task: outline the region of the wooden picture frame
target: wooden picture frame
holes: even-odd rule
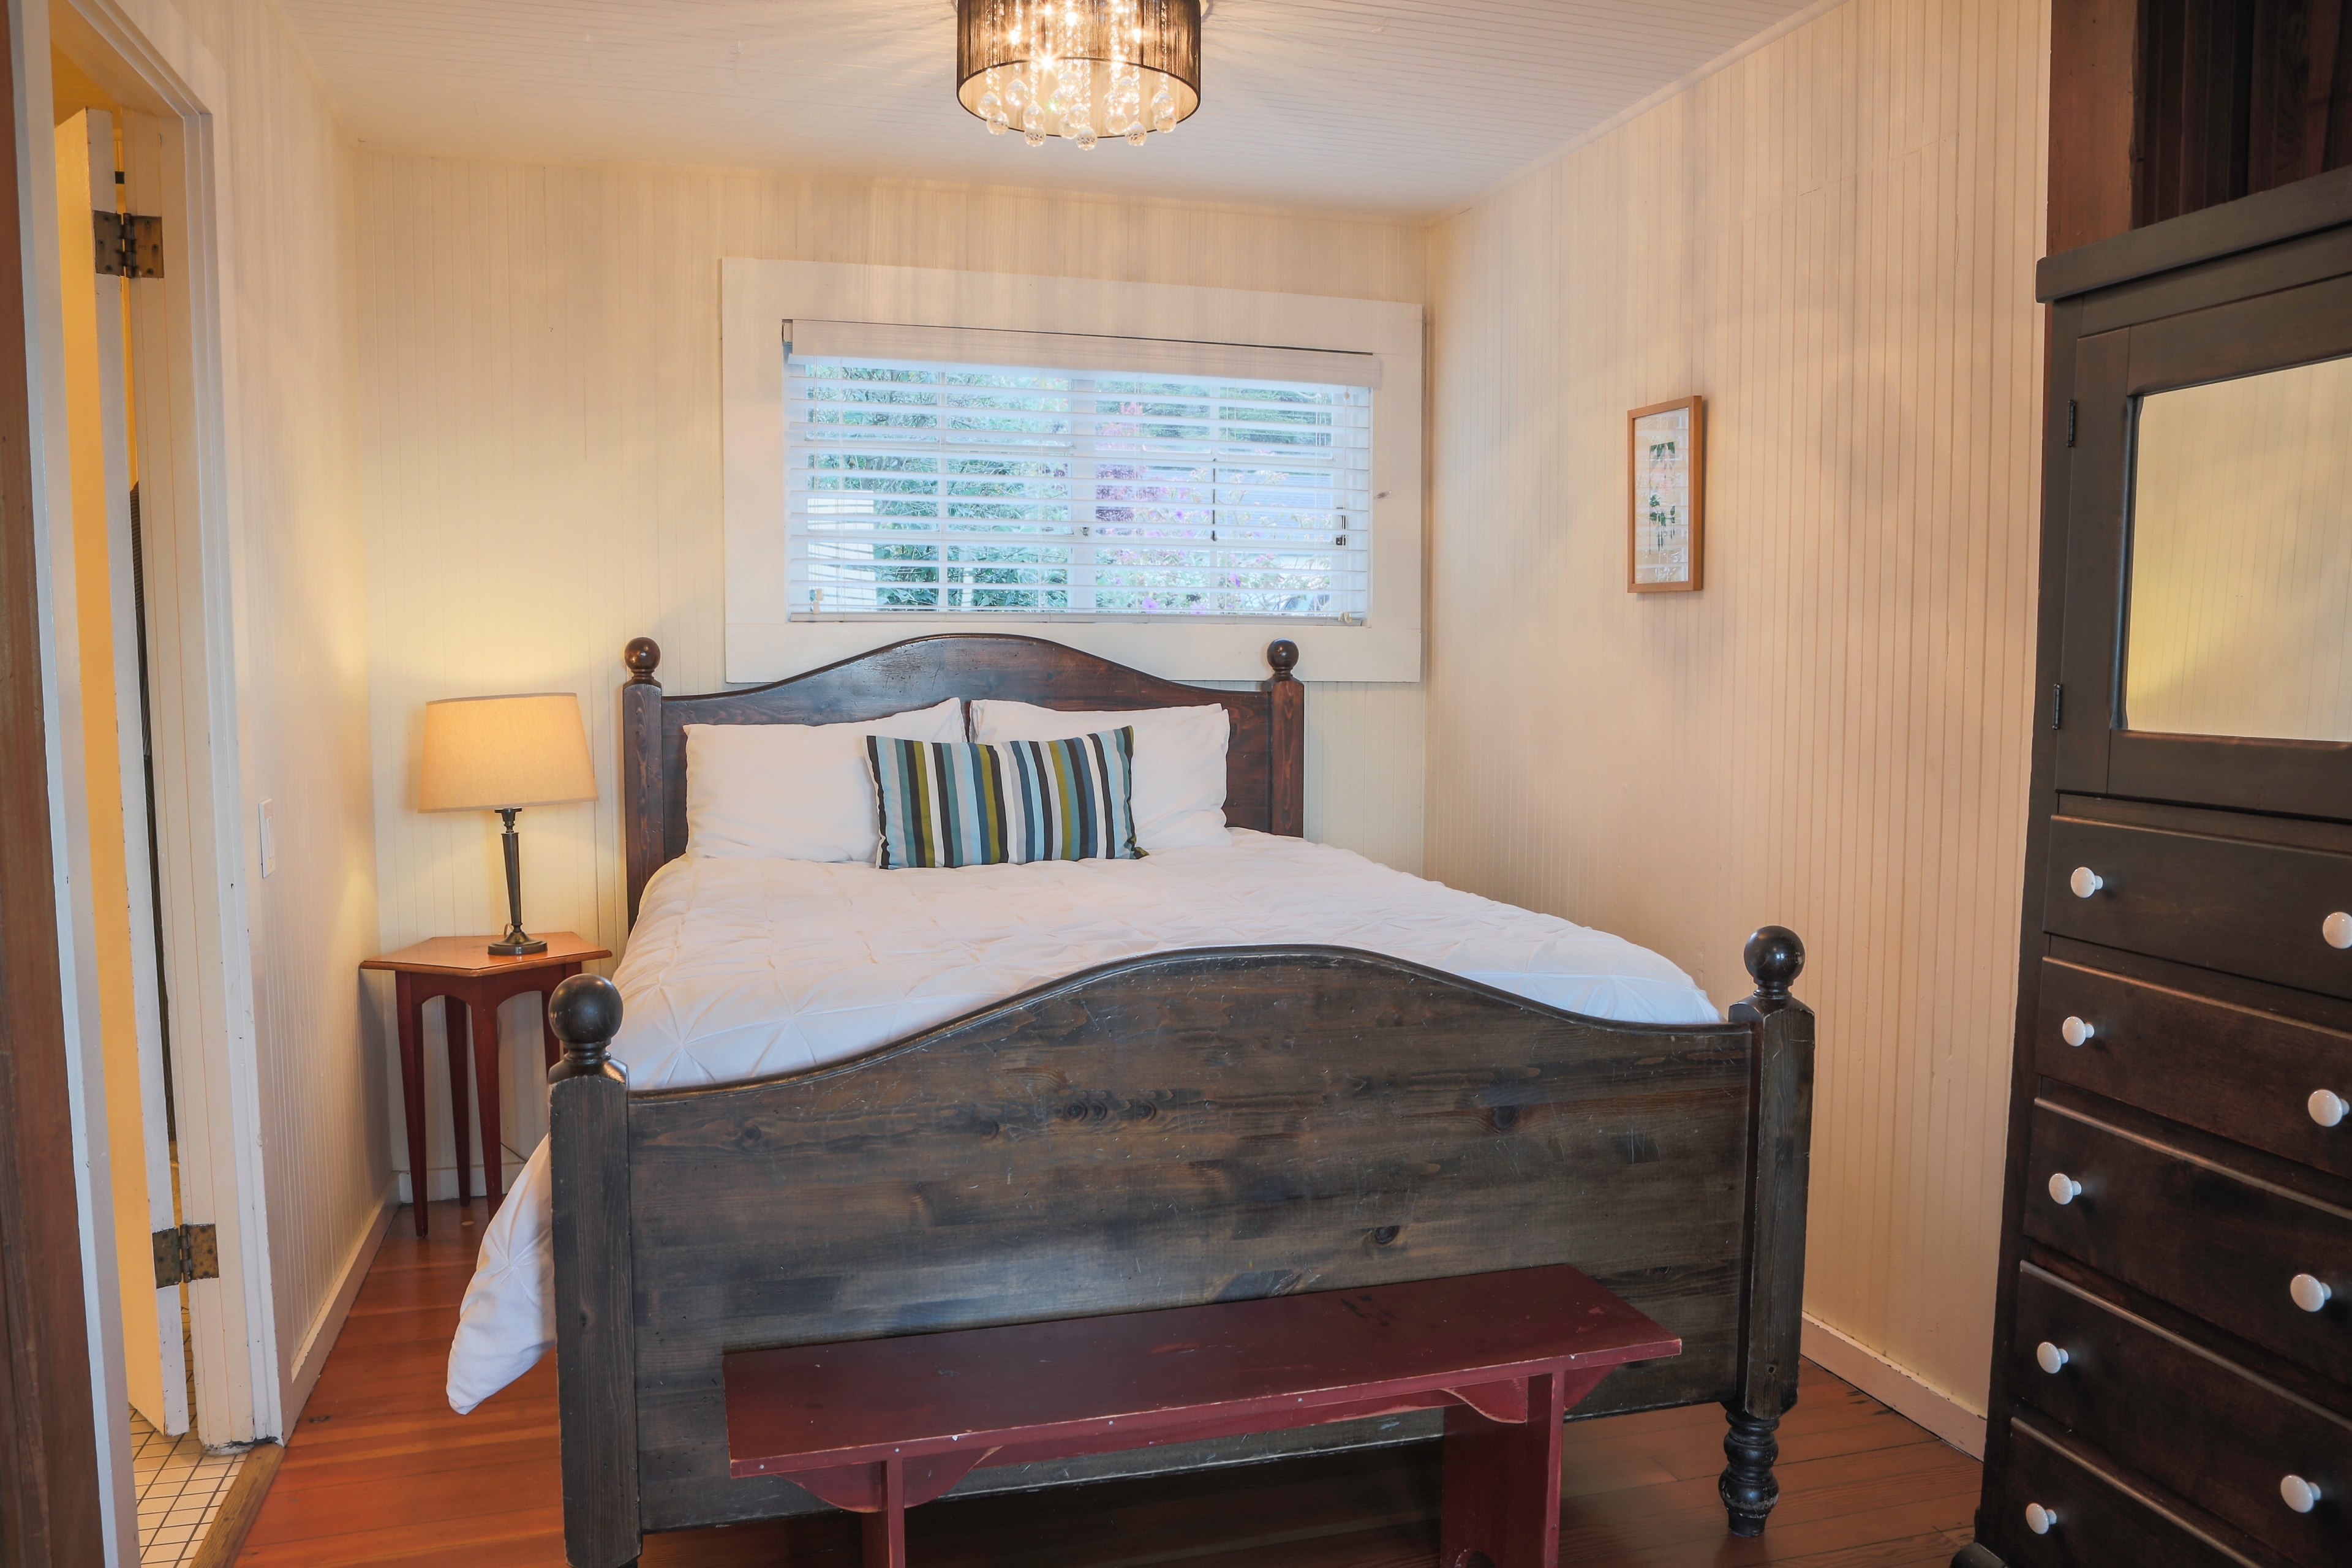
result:
[[[1703,586],[1705,458],[1704,397],[1696,395],[1632,410],[1628,416],[1628,591],[1634,593],[1697,592]]]

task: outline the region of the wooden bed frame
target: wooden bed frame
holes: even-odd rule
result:
[[[1747,949],[1759,990],[1719,1026],[1649,1026],[1580,1016],[1425,967],[1356,950],[1303,945],[1167,952],[1089,969],[842,1064],[748,1084],[631,1095],[604,1050],[621,1021],[618,992],[591,975],[567,982],[551,1014],[568,1053],[551,1074],[556,1310],[567,1557],[578,1568],[633,1563],[645,1533],[810,1512],[826,1505],[781,1478],[730,1479],[720,1372],[726,1352],[1177,1306],[1570,1263],[1682,1338],[1683,1354],[1613,1372],[1576,1416],[1720,1401],[1730,1416],[1721,1493],[1735,1533],[1757,1534],[1776,1499],[1774,1428],[1797,1394],[1812,1068],[1813,1015],[1788,992],[1803,962],[1795,934],[1767,926]],[[646,879],[684,847],[684,723],[851,721],[964,695],[1084,710],[1222,702],[1234,716],[1228,820],[1284,834],[1301,831],[1303,697],[1291,645],[1276,643],[1262,688],[1239,693],[1167,682],[1038,638],[945,635],[917,638],[759,689],[668,699],[654,680],[659,649],[638,638],[622,694],[623,805],[632,919]],[[1435,1437],[1441,1411],[972,1472],[961,1495]]]

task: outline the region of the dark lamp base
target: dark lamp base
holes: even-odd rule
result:
[[[519,843],[515,825],[516,808],[499,808],[503,824],[502,844],[509,916],[509,924],[501,936],[487,945],[488,953],[498,956],[519,956],[545,952],[547,942],[530,937],[521,924],[520,889]]]

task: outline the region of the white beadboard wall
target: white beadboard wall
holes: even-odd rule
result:
[[[378,925],[368,720],[365,561],[361,526],[356,391],[355,150],[276,7],[246,0],[174,0],[229,79],[223,150],[234,247],[223,308],[235,333],[234,416],[240,727],[249,797],[246,803],[266,1203],[281,1402],[289,1421],[316,1366],[344,1280],[383,1208],[390,1168],[383,1039],[362,1005],[357,963],[376,950]],[[253,812],[261,798],[275,801],[277,869],[259,879]]]
[[[427,817],[415,811],[417,726],[423,703],[440,696],[569,689],[583,700],[603,792],[594,805],[533,809],[521,817],[526,924],[623,943],[625,915],[614,772],[619,650],[630,636],[651,634],[664,647],[661,679],[673,692],[720,685],[722,608],[718,262],[728,256],[919,266],[1217,286],[1412,301],[1424,299],[1428,233],[1424,226],[978,188],[824,181],[769,174],[509,163],[362,151],[359,162],[362,384],[376,829],[383,943],[494,929],[504,918],[496,820],[484,813]],[[1408,870],[1421,863],[1423,698],[1421,687],[1309,685],[1307,829]],[[544,1093],[530,999],[517,998],[504,1014],[503,1138],[513,1168],[544,1132]],[[452,1193],[452,1156],[438,1007],[426,1031],[431,1194]],[[382,1028],[391,1029],[389,984],[378,985]],[[394,1164],[404,1170],[404,1133],[394,1130]],[[385,1117],[400,1117],[394,1078]]]
[[[1433,518],[1427,866],[1439,879],[1617,931],[1677,959],[1724,1005],[1746,994],[1742,940],[1767,921],[1798,929],[1811,954],[1799,991],[1822,1016],[1807,1300],[1816,1319],[1975,1413],[1985,1408],[2027,785],[2042,330],[2031,280],[2042,234],[2046,0],[1849,0],[1608,134],[1528,174],[1442,223],[1432,246]],[[1694,392],[1708,397],[1706,590],[1687,596],[1626,593],[1626,410]]]

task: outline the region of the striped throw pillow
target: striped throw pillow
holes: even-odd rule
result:
[[[937,868],[1057,859],[1139,858],[1130,797],[1135,730],[1130,727],[1063,740],[970,743],[918,742],[872,734],[865,739],[876,782],[881,845],[877,864],[884,868]]]

